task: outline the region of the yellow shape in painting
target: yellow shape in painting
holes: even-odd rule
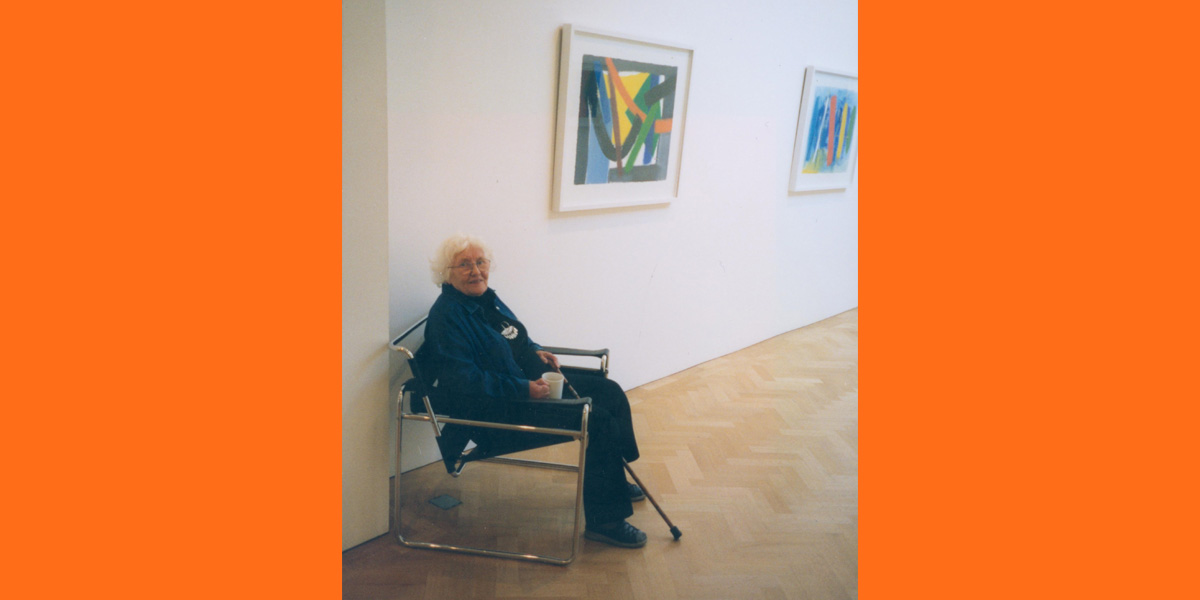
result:
[[[826,163],[826,150],[822,148],[818,148],[814,154],[813,158],[803,165],[801,172],[807,174],[816,174],[821,172],[821,167]]]
[[[625,101],[623,96],[618,90],[615,94],[619,119],[622,143],[631,135],[632,123],[628,117],[627,113],[628,105]],[[620,80],[630,98],[634,98],[649,76],[649,73],[632,73],[634,74],[621,75]]]
[[[837,159],[841,159],[845,138],[845,131],[847,122],[848,110],[848,101],[843,103],[842,111],[842,115],[838,145],[835,157]]]

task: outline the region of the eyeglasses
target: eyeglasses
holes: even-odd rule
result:
[[[473,262],[465,261],[453,267],[463,273],[470,273],[474,268],[478,268],[481,272],[488,270],[491,261],[485,258],[481,258]]]

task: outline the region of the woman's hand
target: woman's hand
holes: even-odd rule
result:
[[[535,352],[545,364],[552,365],[555,371],[559,371],[559,363],[557,357],[551,353],[543,350],[539,350]]]
[[[532,380],[529,383],[529,397],[535,399],[544,399],[549,397],[550,393],[550,389],[548,383],[542,379]]]

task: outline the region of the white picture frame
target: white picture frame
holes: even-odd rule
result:
[[[552,208],[556,212],[565,212],[668,203],[677,198],[693,50],[673,43],[631,37],[566,24],[562,27]],[[613,131],[613,114],[618,115],[619,126]],[[611,160],[614,154],[622,160]]]
[[[800,110],[788,191],[792,193],[847,189],[852,181],[857,162],[858,134],[858,79],[856,75],[808,66],[805,71]]]

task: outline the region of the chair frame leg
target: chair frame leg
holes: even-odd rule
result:
[[[407,547],[528,561],[564,566],[573,562],[578,555],[581,547],[583,484],[586,464],[587,430],[590,406],[583,406],[580,431],[491,423],[407,413],[403,412],[403,393],[398,403],[396,455],[396,472],[393,491],[394,503],[393,531],[399,543]],[[432,543],[406,539],[402,534],[401,513],[401,488],[402,468],[401,464],[403,425],[405,420],[432,421],[439,423],[457,424],[569,436],[580,442],[578,465],[574,465],[531,460],[499,457],[486,459],[481,461],[576,472],[577,476],[573,536],[570,555],[566,557],[509,552],[501,550]]]

